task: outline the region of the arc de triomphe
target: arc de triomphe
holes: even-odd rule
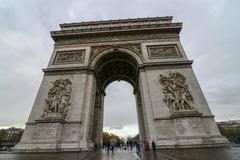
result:
[[[61,30],[51,32],[51,37],[55,41],[54,49],[47,68],[43,70],[44,74],[42,82],[31,111],[22,139],[15,149],[25,151],[68,151],[89,150],[93,147],[93,143],[101,143],[102,139],[105,88],[112,82],[116,80],[124,80],[128,82],[133,86],[136,99],[138,120],[140,136],[141,140],[155,140],[158,148],[179,148],[213,146],[220,146],[226,144],[227,140],[221,136],[205,98],[191,67],[192,61],[188,59],[180,42],[179,34],[182,27],[182,23],[172,23],[172,17],[155,17],[153,18],[145,18],[101,21],[60,24]]]

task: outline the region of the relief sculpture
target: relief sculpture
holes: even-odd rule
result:
[[[180,73],[175,72],[173,73],[169,73],[168,76],[166,76],[160,75],[160,83],[162,86],[164,96],[164,100],[166,103],[171,112],[180,111],[191,111],[195,110],[193,104],[193,98],[190,92],[186,83],[185,82],[185,77]]]
[[[71,86],[72,82],[68,79],[59,79],[55,81],[54,80],[52,88],[49,90],[48,94],[48,98],[45,99],[45,103],[44,112],[42,116],[42,117],[46,117],[50,115],[59,115],[63,117],[65,117],[66,116],[69,109],[71,94],[72,90]]]
[[[141,53],[142,52],[141,49],[141,45],[139,44],[122,44],[120,45],[114,45],[98,46],[93,46],[91,47],[90,58],[91,59],[96,55],[101,52],[108,49],[117,48],[123,48],[128,49],[136,53],[140,56],[142,56]]]
[[[56,57],[53,64],[57,65],[58,64],[72,64],[70,63],[74,64],[83,63],[84,59],[84,52],[86,51],[82,50],[77,50],[75,51],[58,51],[56,55]]]
[[[151,59],[156,58],[172,58],[181,57],[180,53],[179,53],[176,45],[161,45],[163,46],[156,45],[158,46],[149,46],[147,47],[149,55],[150,60]]]

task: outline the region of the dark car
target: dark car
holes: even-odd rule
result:
[[[0,151],[7,151],[8,149],[8,147],[4,146],[2,147],[0,147]]]

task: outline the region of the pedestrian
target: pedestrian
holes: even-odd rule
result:
[[[156,150],[156,145],[153,139],[152,144],[152,150],[155,154]]]
[[[114,151],[115,144],[112,140],[111,142],[111,149],[113,153]]]
[[[136,141],[135,143],[136,149],[137,154],[139,155],[140,153],[140,143]]]
[[[130,149],[131,151],[133,147],[133,142],[131,141],[129,141]]]
[[[107,141],[107,149],[108,153],[110,149],[110,143],[111,142]]]
[[[102,146],[102,147],[105,151],[105,141],[103,141]]]
[[[146,151],[150,151],[150,144],[146,139],[144,142],[145,149]]]
[[[98,145],[96,141],[94,144],[94,149],[97,150],[97,147]]]

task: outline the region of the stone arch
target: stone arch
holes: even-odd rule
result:
[[[134,81],[131,80],[133,79],[131,79],[126,76],[115,76],[108,78],[103,85],[105,89],[106,88],[107,88],[108,85],[112,82],[116,80],[121,80],[125,81],[129,83],[133,86],[134,89],[137,87]]]
[[[128,82],[133,86],[134,90],[137,86],[138,68],[143,62],[140,56],[136,53],[128,49],[119,47],[119,48],[114,47],[116,48],[111,48],[103,51],[99,53],[90,61],[90,67],[95,69],[96,76],[102,87],[104,90],[107,86],[107,85],[116,80],[123,80]]]
[[[143,62],[139,54],[127,49],[119,47],[120,48],[114,48],[108,49],[98,53],[90,62],[90,67],[94,69],[95,75],[99,85],[105,96],[105,90],[108,85],[112,82],[118,80],[122,80],[127,82],[132,86],[134,90],[133,94],[135,95],[136,99],[136,104],[138,119],[139,134],[142,140],[146,137],[145,128],[145,124],[143,120],[144,115],[141,107],[141,96],[139,90],[138,80],[139,74],[139,66],[141,66]],[[95,106],[93,111],[95,111],[93,117],[93,122],[92,127],[94,131],[91,133],[97,132],[97,130],[103,130],[99,128],[101,128],[103,123],[99,123],[103,121],[103,112],[97,111],[100,109]],[[97,142],[101,141],[102,133],[97,134],[99,135],[92,135],[92,141]],[[101,117],[99,122],[96,119],[96,117]],[[104,102],[104,95],[102,99]],[[104,105],[101,106],[104,108]]]
[[[135,59],[138,63],[138,65],[142,65],[143,63],[143,59],[139,56],[140,52],[139,54],[135,52],[132,51],[132,50],[120,47],[114,47],[107,49],[99,53],[94,57],[90,60],[89,65],[91,67],[95,67],[96,64],[99,59],[105,55],[106,55],[112,52],[118,51],[129,55],[130,56],[134,57]]]

